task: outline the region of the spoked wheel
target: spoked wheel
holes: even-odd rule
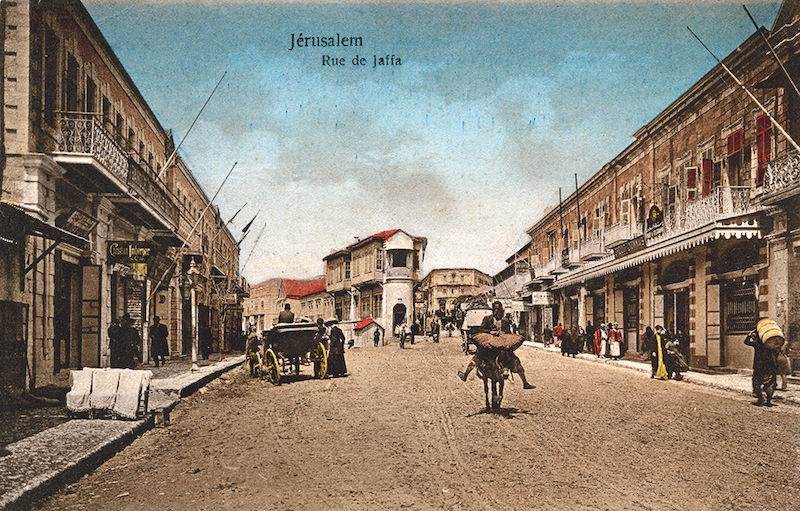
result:
[[[261,365],[263,377],[269,381],[274,385],[279,385],[281,373],[277,357],[272,349],[268,349],[265,354],[263,363]]]
[[[327,376],[328,362],[327,351],[322,343],[318,343],[310,355],[314,363],[314,376],[319,379],[323,379]]]
[[[260,352],[256,352],[249,355],[250,371],[250,377],[262,377],[263,363],[262,357]]]

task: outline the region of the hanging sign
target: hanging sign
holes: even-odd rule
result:
[[[149,242],[137,241],[113,241],[111,240],[107,242],[107,257],[108,261],[113,263],[118,262],[125,264],[140,263],[147,263],[150,258],[152,250],[152,246]]]
[[[662,211],[656,205],[652,205],[648,213],[647,222],[647,237],[653,237],[658,236],[664,233],[664,216]]]

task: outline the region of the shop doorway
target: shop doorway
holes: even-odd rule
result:
[[[756,292],[756,282],[754,279],[727,281],[722,287],[722,333],[721,348],[722,358],[721,365],[738,368],[751,367],[753,354],[753,349],[743,343],[747,334],[754,329],[758,319],[758,306]]]
[[[192,341],[192,305],[190,299],[182,299],[181,323],[182,327],[181,329],[182,335],[181,342],[181,355],[188,355],[191,353]]]
[[[393,308],[393,315],[392,332],[395,332],[399,326],[405,321],[406,317],[406,306],[403,304],[396,304]]]
[[[55,268],[54,321],[54,372],[58,373],[63,368],[81,368],[81,300],[80,277],[81,271],[79,266],[62,260],[58,259]]]
[[[684,357],[689,361],[689,292],[686,288],[672,291],[667,291],[664,295],[664,319],[665,323],[664,327],[675,336],[679,343],[680,350]]]
[[[598,328],[601,324],[605,323],[605,293],[593,294],[592,307],[592,315],[593,325]]]
[[[623,326],[624,344],[627,350],[634,349],[640,352],[639,339],[639,286],[634,287],[627,287],[623,288]]]

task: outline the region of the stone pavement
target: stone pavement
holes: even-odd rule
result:
[[[750,395],[752,391],[751,378],[749,374],[711,374],[694,371],[683,372],[684,382],[686,382]],[[575,358],[632,369],[650,374],[651,366],[649,362],[631,360],[627,359],[615,360],[604,358],[599,358],[592,354],[581,353]],[[787,391],[775,391],[775,401],[796,404],[800,404],[800,385],[789,383]],[[560,355],[560,348],[552,346],[545,347],[542,343],[526,341],[523,345],[536,349]]]
[[[32,501],[77,478],[97,467],[155,424],[155,418],[151,415],[142,420],[72,420],[5,446],[10,454],[0,458],[0,509],[5,510],[29,509]],[[153,370],[155,379],[151,383],[150,410],[170,409],[183,397],[188,395],[223,373],[241,364],[245,360],[242,354],[214,362],[205,361],[198,371],[190,372],[191,362],[177,361],[158,368],[146,367],[140,368]]]

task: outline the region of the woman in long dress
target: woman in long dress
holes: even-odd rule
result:
[[[655,365],[656,369],[654,373],[651,377],[658,379],[665,380],[669,379],[665,363],[665,354],[664,347],[666,339],[665,338],[665,332],[662,326],[658,325],[655,332],[655,352],[651,355],[656,357]]]

